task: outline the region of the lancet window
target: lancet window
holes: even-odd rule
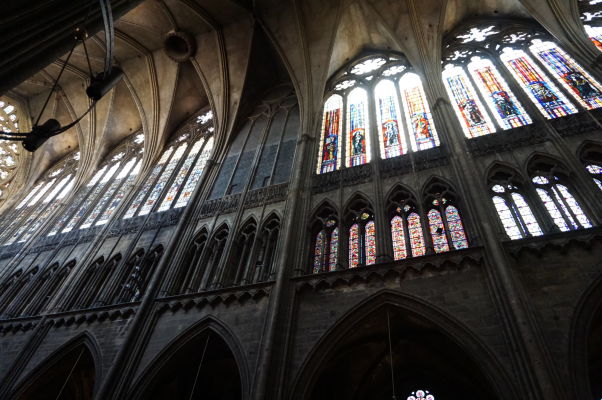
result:
[[[532,183],[541,201],[555,224],[561,232],[583,228],[590,228],[592,225],[589,219],[583,210],[580,202],[575,195],[574,189],[571,186],[568,179],[568,175],[561,166],[545,162],[533,162],[530,167],[530,174]]]
[[[425,195],[428,224],[433,246],[435,253],[448,252],[446,251],[463,249],[468,247],[468,241],[463,222],[455,200],[457,195],[446,184],[435,182],[426,189]]]
[[[0,241],[5,245],[24,242],[32,237],[36,232],[49,218],[58,207],[60,203],[72,190],[80,156],[79,152],[75,151],[66,156],[48,171],[35,183],[33,188],[17,205],[14,210],[7,212],[4,218],[4,226]]]
[[[346,212],[345,219],[347,223],[348,243],[348,267],[353,268],[361,266],[371,265],[376,263],[376,230],[372,208],[368,202],[361,198],[359,198],[351,202]]]
[[[472,138],[492,133],[500,129],[507,130],[531,124],[537,112],[549,120],[579,112],[577,104],[583,109],[589,110],[602,107],[602,85],[585,70],[547,34],[536,27],[504,22],[484,22],[481,26],[452,34],[444,49],[443,81],[453,106],[467,138]]]
[[[602,2],[599,0],[579,0],[578,5],[579,5],[580,17],[584,24],[584,28],[590,39],[597,48],[602,52]]]
[[[96,225],[106,224],[125,195],[131,188],[139,172],[141,166],[144,136],[140,133],[131,135],[127,138],[105,157],[99,168],[89,181],[81,188],[70,203],[69,207],[65,210],[54,224],[48,235],[51,236],[72,231],[76,229],[84,229]]]
[[[314,232],[313,259],[313,273],[334,271],[338,269],[339,237],[339,233],[338,220],[336,212],[331,206],[323,206],[315,217],[312,231]]]
[[[411,257],[422,256],[426,254],[426,248],[420,212],[417,206],[417,202],[414,197],[409,191],[400,188],[396,188],[391,195],[389,199],[389,205],[390,225],[394,260],[399,260]]]
[[[372,159],[372,146],[377,146],[381,158],[385,159],[400,156],[412,151],[425,150],[439,145],[439,140],[421,80],[404,57],[400,55],[381,54],[362,58],[338,73],[332,81],[331,89],[324,103],[316,173],[320,174],[334,171],[343,167],[352,167],[368,163]]]
[[[504,171],[498,171],[490,176],[489,185],[491,192],[491,197],[495,208],[506,233],[510,239],[520,239],[528,237],[539,236],[543,234],[543,232],[524,193],[523,186],[520,181],[512,173],[508,173]]]
[[[152,212],[160,212],[175,208],[180,208],[186,206],[212,152],[214,140],[212,136],[214,130],[213,123],[213,116],[211,110],[194,117],[177,132],[174,139],[167,147],[147,177],[145,182],[130,204],[123,218],[129,218],[146,215]]]

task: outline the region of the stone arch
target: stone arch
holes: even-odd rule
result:
[[[569,347],[568,352],[570,377],[574,393],[583,398],[598,398],[602,393],[602,383],[597,379],[592,379],[597,372],[598,377],[602,369],[602,343],[600,339],[602,332],[602,273],[598,273],[579,300],[576,306],[569,330]]]
[[[533,152],[526,160],[524,166],[525,171],[529,177],[536,172],[540,170],[549,170],[553,169],[555,172],[559,172],[568,177],[573,175],[573,173],[567,166],[565,162],[555,155],[538,152]]]
[[[100,349],[95,339],[88,331],[84,331],[54,351],[25,376],[21,380],[11,397],[15,399],[47,399],[50,392],[55,392],[66,400],[80,400],[92,399],[97,385],[101,381],[102,369],[102,358]]]
[[[273,279],[275,273],[275,269],[277,254],[277,245],[281,228],[282,218],[276,210],[272,210],[263,220],[257,232],[257,245],[252,260],[252,274],[248,276],[248,281],[253,282],[261,282]]]
[[[254,215],[250,215],[239,227],[234,237],[228,258],[228,262],[224,266],[224,270],[220,279],[220,284],[227,287],[239,285],[245,275],[250,260],[252,256],[253,245],[256,239],[258,231],[258,225],[257,220]]]
[[[366,194],[359,190],[353,192],[345,202],[343,208],[343,214],[346,213],[349,208],[355,204],[353,203],[363,202],[370,206],[373,210],[374,206],[374,205],[369,196],[366,195]]]
[[[593,162],[602,163],[602,142],[595,141],[591,140],[585,140],[579,146],[576,153],[579,158],[581,162]]]
[[[365,326],[374,315],[383,314],[383,321],[386,330],[387,318],[387,310],[393,313],[392,343],[395,338],[395,317],[400,315],[415,323],[411,327],[428,326],[437,331],[439,340],[446,339],[448,345],[456,346],[455,351],[465,357],[465,361],[471,362],[476,371],[482,375],[485,387],[489,389],[488,396],[479,398],[512,398],[518,394],[518,388],[513,386],[507,372],[490,348],[467,327],[444,311],[414,296],[388,290],[383,290],[361,302],[347,312],[326,332],[305,358],[293,383],[290,398],[295,400],[310,399],[313,391],[327,363],[332,361],[334,351],[343,349],[336,347],[340,343],[347,344],[342,341],[354,332],[359,331],[358,326]],[[387,349],[382,359],[388,368]],[[395,392],[399,399],[408,394]],[[390,372],[387,368],[388,379],[386,383],[390,384]],[[402,374],[397,370],[396,378]],[[396,385],[396,391],[403,390]],[[404,329],[411,325],[405,324]]]
[[[169,368],[170,363],[177,359],[178,353],[190,353],[191,348],[198,349],[198,353],[202,354],[203,348],[207,342],[203,339],[207,338],[212,339],[216,338],[223,342],[232,356],[240,381],[240,397],[232,398],[248,399],[250,388],[250,379],[248,365],[241,345],[238,339],[225,323],[213,316],[208,316],[187,329],[166,345],[141,373],[133,386],[128,397],[137,400],[150,398],[149,393],[156,384],[155,381],[159,379],[162,372],[164,373],[173,368]],[[200,359],[198,363],[194,362],[194,370],[199,369]]]
[[[514,180],[518,180],[522,183],[525,182],[524,176],[522,172],[515,166],[507,162],[496,160],[489,165],[486,169],[484,175],[486,182],[488,182],[491,178],[496,176],[496,174],[501,173],[507,175],[508,178],[513,178]]]

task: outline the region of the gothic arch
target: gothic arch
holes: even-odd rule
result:
[[[92,376],[87,377],[93,379],[91,388],[87,388],[89,393],[78,393],[73,397],[60,397],[76,400],[80,400],[92,399],[97,385],[101,380],[102,374],[102,354],[97,342],[90,332],[84,331],[55,350],[19,381],[17,388],[13,392],[11,398],[16,399],[42,399],[47,398],[48,392],[51,388],[46,384],[38,381],[45,379],[54,379],[50,374],[55,373],[56,367],[62,362],[69,362],[63,377],[60,382],[58,387],[60,391],[61,383],[66,382],[70,375],[70,370],[77,371],[72,366],[81,365],[83,356],[84,368],[92,369]],[[71,365],[72,360],[68,357],[73,357],[73,362]]]
[[[232,355],[236,365],[240,379],[241,389],[241,399],[247,399],[250,389],[250,380],[248,364],[241,343],[233,332],[224,322],[213,316],[207,316],[181,333],[167,344],[140,373],[138,378],[133,385],[128,397],[136,400],[145,399],[145,392],[151,389],[153,382],[159,375],[162,369],[165,368],[177,353],[182,350],[196,339],[206,333],[213,334],[223,341]]]
[[[345,202],[343,208],[345,214],[354,203],[363,202],[368,206],[374,210],[373,202],[371,201],[369,196],[364,193],[360,190],[357,190],[352,193]]]
[[[484,178],[488,181],[498,173],[500,172],[516,179],[520,179],[520,183],[525,181],[523,174],[517,166],[515,166],[508,162],[497,160],[489,165],[486,169],[484,174]]]
[[[441,334],[460,349],[469,361],[480,366],[479,371],[484,377],[494,396],[500,399],[516,397],[518,389],[512,385],[507,372],[490,348],[467,327],[444,311],[421,299],[410,295],[388,290],[382,290],[361,302],[352,308],[335,323],[322,337],[305,358],[293,383],[290,398],[296,400],[309,399],[318,380],[322,367],[331,357],[333,348],[369,317],[380,311],[388,309],[410,315],[414,318],[433,325]]]
[[[596,398],[595,396],[600,394],[601,387],[599,382],[592,378],[595,372],[591,371],[591,367],[589,358],[592,354],[590,339],[595,335],[595,331],[602,332],[602,273],[598,273],[579,300],[576,306],[569,330],[569,347],[568,351],[569,369],[574,393],[583,398]],[[602,345],[597,351],[599,368],[602,367]],[[592,385],[598,382],[598,387],[594,388]],[[598,393],[592,393],[597,388]],[[598,369],[598,376],[601,370]]]
[[[338,216],[339,214],[339,208],[329,199],[324,199],[318,203],[319,204],[315,206],[310,213],[311,216],[312,214],[312,220],[314,220],[320,216],[324,210],[328,210],[332,213]]]
[[[564,175],[569,176],[573,175],[572,171],[568,168],[565,162],[561,160],[558,156],[547,153],[535,152],[531,154],[527,158],[524,164],[524,169],[529,177],[538,167],[542,167],[545,165],[547,165],[561,168],[558,170],[564,174]]]

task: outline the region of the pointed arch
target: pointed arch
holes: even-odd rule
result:
[[[76,377],[80,382],[74,382],[75,388],[70,388],[68,384],[63,390],[75,390],[75,396],[71,397],[84,400],[93,398],[97,385],[101,381],[102,373],[102,354],[96,340],[90,332],[84,331],[55,350],[26,375],[19,380],[11,398],[18,399],[45,399],[53,389],[59,395],[63,383],[68,383],[69,378],[73,381],[73,373],[80,372],[82,376]],[[67,364],[63,367],[59,367],[63,363]],[[41,386],[36,391],[36,385]],[[43,380],[49,381],[44,384]]]
[[[327,363],[337,345],[354,332],[364,321],[378,312],[382,312],[387,310],[409,315],[433,326],[445,339],[457,346],[470,362],[474,364],[493,393],[499,398],[513,397],[519,393],[518,388],[512,385],[508,372],[494,353],[478,336],[462,323],[435,306],[417,297],[386,289],[374,294],[353,307],[336,321],[324,334],[309,352],[301,365],[292,385],[292,399],[296,400],[309,399],[313,388],[317,382],[323,366]],[[386,325],[386,313],[384,319]],[[385,336],[382,342],[386,342]]]
[[[153,381],[158,377],[162,369],[168,369],[169,362],[177,356],[179,352],[185,351],[188,345],[194,344],[195,339],[204,339],[204,335],[212,334],[226,345],[228,350],[232,355],[237,369],[240,380],[241,392],[241,399],[247,399],[250,389],[250,373],[244,351],[239,340],[229,327],[215,316],[207,316],[182,332],[169,342],[149,363],[142,371],[132,386],[132,389],[128,397],[134,399],[142,399],[149,390],[152,390]],[[201,353],[206,342],[204,341],[198,346],[194,347],[196,352]],[[194,370],[199,369],[199,364],[195,363]]]

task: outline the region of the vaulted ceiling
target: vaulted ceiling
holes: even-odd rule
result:
[[[93,172],[96,165],[110,149],[131,133],[141,130],[145,133],[145,165],[149,165],[162,148],[171,133],[190,115],[203,106],[210,105],[216,114],[217,151],[227,142],[247,96],[256,92],[244,89],[256,84],[250,80],[286,75],[297,91],[302,113],[304,130],[313,130],[315,111],[320,108],[327,79],[350,60],[368,49],[402,51],[417,68],[439,68],[441,38],[456,26],[472,18],[497,16],[527,18],[533,17],[561,40],[580,26],[575,0],[376,0],[151,0],[139,1],[113,0],[121,15],[115,23],[114,63],[123,69],[125,77],[79,124],[65,133],[50,139],[23,164],[25,170],[20,187],[29,185],[50,166],[75,148],[81,150],[80,181]],[[56,92],[50,95],[49,103],[40,121],[55,117],[63,126],[85,112],[90,103],[85,93],[89,75],[84,46],[79,45],[75,49]],[[24,110],[27,119],[35,121],[67,56],[64,43],[55,49],[59,56],[9,90],[5,94]],[[164,51],[165,36],[171,31],[185,31],[195,37],[197,52],[185,62],[175,62]],[[103,67],[105,52],[104,32],[98,32],[86,41],[92,70],[98,73]],[[13,23],[28,14],[15,8],[14,14],[0,18]],[[41,46],[53,46],[33,35],[30,40],[39,40]],[[49,2],[29,1],[33,13],[36,5]],[[31,126],[31,121],[22,125],[23,129]],[[4,72],[0,64],[0,79]],[[584,52],[590,51],[584,43]]]

